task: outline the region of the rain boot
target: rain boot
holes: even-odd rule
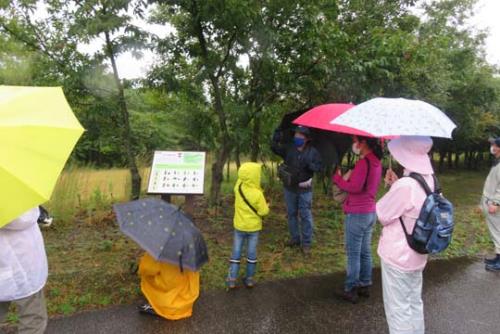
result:
[[[485,269],[489,271],[496,272],[500,272],[500,257],[498,257],[496,262],[495,262],[491,264],[486,264]]]
[[[488,265],[494,265],[498,260],[499,262],[500,256],[500,254],[496,254],[496,256],[492,258],[486,258],[484,259],[484,263]]]

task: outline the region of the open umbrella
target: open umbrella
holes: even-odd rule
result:
[[[337,117],[331,120],[330,124],[337,126],[342,126],[349,127],[372,134],[373,136],[387,138],[408,135],[415,135],[451,138],[452,132],[456,126],[444,113],[434,106],[423,101],[400,98],[385,98],[379,97],[364,102],[348,110]]]
[[[0,202],[2,206],[0,213],[0,228],[27,210],[49,200],[51,196],[53,189],[70,153],[84,130],[74,115],[66,100],[61,87],[34,87],[0,86]]]
[[[208,261],[208,254],[205,242],[201,233],[187,216],[175,206],[162,200],[151,198],[113,205],[116,214],[119,226],[122,232],[134,240],[156,260],[179,265],[181,270],[185,267],[192,271],[198,271],[202,265]]]
[[[331,120],[336,118],[355,106],[354,104],[340,103],[332,103],[330,104],[325,104],[317,106],[309,110],[305,113],[301,115],[293,121],[294,124],[301,125],[313,128],[330,131],[354,135],[367,136],[372,137],[372,135],[366,132],[350,127],[331,123]]]

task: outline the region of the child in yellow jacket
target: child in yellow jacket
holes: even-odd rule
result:
[[[254,275],[256,270],[257,258],[257,248],[259,232],[262,228],[262,217],[269,213],[269,207],[265,199],[263,191],[260,185],[261,181],[261,164],[251,162],[242,164],[238,172],[238,179],[234,188],[235,195],[234,234],[234,240],[228,276],[226,280],[227,287],[231,289],[235,288],[239,270],[241,254],[244,242],[246,245],[246,275],[243,281],[244,285],[248,288],[254,287]]]

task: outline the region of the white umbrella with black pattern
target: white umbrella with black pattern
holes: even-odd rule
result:
[[[426,136],[448,138],[452,138],[452,133],[456,126],[453,121],[449,119],[447,115],[436,107],[424,101],[401,98],[390,98],[378,97],[357,105],[344,112],[330,121],[331,126],[342,126],[354,129],[368,133],[375,137],[384,138],[403,136]]]

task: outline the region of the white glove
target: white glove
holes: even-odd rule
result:
[[[298,184],[300,188],[310,188],[312,185],[312,178],[309,179],[305,181],[301,182]]]

